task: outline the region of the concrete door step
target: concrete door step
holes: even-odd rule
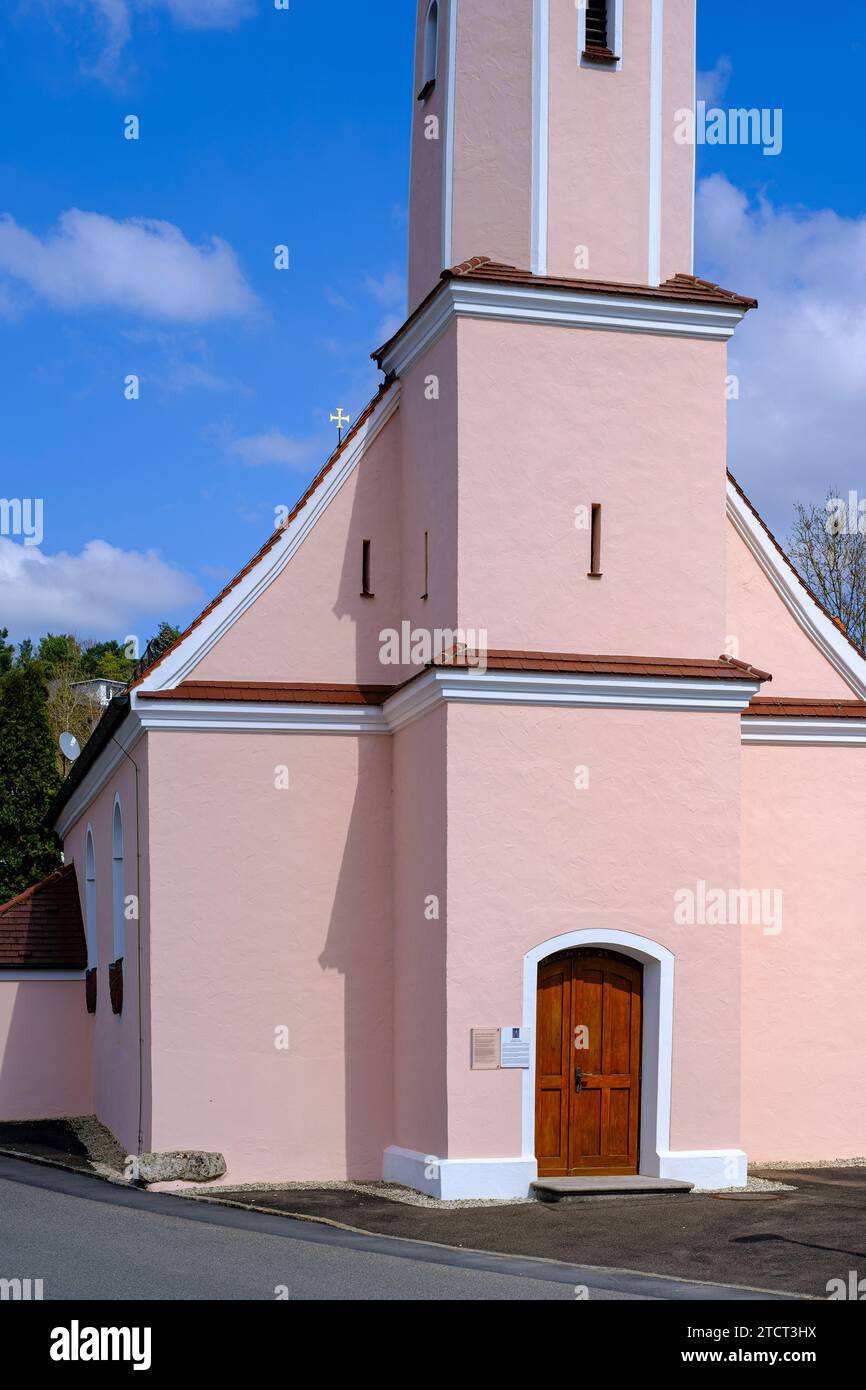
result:
[[[540,1179],[531,1185],[540,1201],[554,1202],[566,1199],[618,1195],[638,1195],[687,1194],[692,1191],[692,1184],[675,1180],[639,1175],[613,1176],[559,1177]]]

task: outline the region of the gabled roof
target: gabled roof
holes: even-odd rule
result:
[[[31,970],[84,970],[87,964],[87,948],[74,866],[69,864],[0,907],[0,969]]]
[[[801,575],[780,543],[732,473],[728,469],[727,477],[744,505],[757,522],[793,577],[811,601],[837,629],[860,658],[866,661],[866,654],[849,635],[843,623],[831,613]]]
[[[371,418],[377,406],[390,389],[391,382],[385,381],[350,429],[284,521],[244,567],[198,615],[171,646],[167,647],[153,663],[140,673],[128,689],[135,690],[147,676],[165,661],[237,587],[250,572],[258,566],[281,540],[290,526],[322,484],[359,433]]]
[[[850,637],[841,621],[830,612],[803,578],[777,539],[732,474],[728,470],[728,517],[780,597],[806,635],[860,698],[866,698],[866,654]]]

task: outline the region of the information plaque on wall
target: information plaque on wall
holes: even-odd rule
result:
[[[500,1032],[499,1028],[489,1029],[477,1029],[471,1029],[471,1069],[498,1069],[500,1064]]]
[[[513,1027],[507,1028],[503,1027],[500,1031],[501,1036],[500,1049],[500,1067],[505,1068],[529,1069],[530,1064],[530,1032],[528,1028]]]

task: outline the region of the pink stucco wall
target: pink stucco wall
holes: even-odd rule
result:
[[[415,100],[423,85],[424,26],[429,0],[417,0],[416,47],[413,83],[410,99],[412,104],[411,167],[411,193],[409,211],[409,310],[414,309],[438,281],[443,265],[443,173],[445,154],[446,82],[448,44],[448,16],[451,0],[439,0],[440,15],[438,61],[439,80],[433,93],[423,104]]]
[[[701,879],[725,889],[739,884],[739,722],[736,715],[496,707],[461,705],[448,707],[448,1157],[519,1155],[521,1138],[521,1073],[469,1070],[470,1028],[520,1024],[522,1016],[523,955],[553,936],[580,929],[619,929],[647,937],[675,953],[674,1048],[671,1144],[675,1149],[736,1147],[739,1139],[740,999],[740,941],[736,927],[674,925],[674,892]],[[576,766],[589,768],[589,790],[575,790]]]
[[[772,685],[763,693],[775,696],[824,699],[852,699],[856,694],[814,645],[770,583],[733,525],[727,526],[727,628],[736,648],[731,654],[740,655],[773,675]]]
[[[618,69],[579,62],[578,9],[573,0],[550,0],[547,266],[550,274],[645,284],[649,279],[651,133],[651,4],[624,4],[622,62]],[[500,0],[494,5],[465,0],[458,10],[454,103],[451,265],[480,254],[529,269],[532,249],[533,183],[533,140],[544,139],[541,129],[533,133],[533,18],[530,0]],[[660,279],[692,270],[693,147],[676,142],[677,112],[694,106],[695,0],[666,0],[663,29],[660,146],[657,157],[661,188]],[[440,0],[439,82],[430,99],[416,106],[413,125],[410,218],[410,309],[434,286],[443,265],[443,188],[446,177],[446,112],[449,0]],[[423,30],[428,0],[419,0],[415,91],[422,85]],[[438,139],[425,139],[425,121],[439,120]]]
[[[619,72],[603,67],[579,67],[577,51],[577,10],[571,0],[552,0],[550,11],[550,116],[549,269],[551,274],[643,284],[647,283],[649,198],[650,4],[624,4],[623,64]],[[588,247],[589,268],[575,267],[575,247]]]
[[[528,269],[531,256],[532,176],[532,5],[525,0],[497,0],[496,5],[461,4],[458,19],[458,68],[455,105],[453,250],[451,260],[454,265],[479,254]]]
[[[391,745],[386,737],[262,735],[170,732],[150,735],[152,908],[153,1146],[159,1150],[187,1148],[223,1151],[230,1182],[275,1178],[377,1177],[392,1128],[391,794]],[[289,790],[275,788],[275,770],[288,767]],[[275,1029],[288,1028],[289,1049],[277,1049]]]
[[[458,445],[459,394],[457,376],[457,327],[453,324],[420,359],[403,380],[400,413],[402,451],[398,476],[400,528],[401,584],[400,617],[415,627],[431,629],[453,627],[457,611],[458,483],[455,465]],[[428,599],[421,598],[424,592],[423,537],[426,530],[429,537]]]
[[[863,1085],[863,993],[866,980],[866,868],[863,853],[866,825],[863,794],[866,756],[862,748],[745,746],[742,760],[744,881],[783,889],[783,929],[778,935],[746,934],[743,947],[743,1138],[751,1159],[801,1161],[862,1156],[866,1150],[866,1092]]]
[[[399,412],[390,419],[281,574],[190,674],[192,679],[224,680],[257,678],[278,681],[388,682],[379,664],[379,631],[398,622],[400,606],[400,554],[398,532],[400,423]],[[375,599],[361,598],[362,545],[365,538],[371,540],[371,576]]]
[[[91,1041],[93,1074],[93,1109],[131,1154],[139,1151],[139,1125],[141,1121],[143,1148],[148,1146],[149,1084],[149,980],[147,975],[149,880],[148,833],[148,760],[146,735],[133,749],[130,756],[139,769],[139,819],[141,830],[140,880],[136,840],[136,777],[131,761],[122,757],[109,780],[68,832],[64,844],[66,860],[75,864],[83,921],[86,916],[85,889],[85,842],[87,826],[92,826],[95,853],[98,954],[98,995],[96,1016],[86,1014],[82,987],[80,1010]],[[139,896],[139,919],[124,922],[124,1003],[121,1015],[113,1014],[109,997],[108,966],[115,959],[113,935],[112,871],[112,820],[116,793],[120,796],[124,838],[124,896]],[[142,939],[142,988],[138,989],[139,927]]]
[[[714,658],[723,650],[725,563],[725,345],[634,334],[462,320],[458,321],[460,537],[458,590],[460,626],[487,627],[492,648]],[[575,529],[576,507],[602,503],[602,581],[588,579],[590,533]]]
[[[666,0],[664,7],[664,32],[661,130],[662,136],[661,192],[662,196],[661,255],[660,278],[662,282],[678,273],[693,273],[693,227],[695,152],[694,146],[678,143],[675,134],[681,123],[677,121],[677,112],[694,109],[696,42],[696,0]]]
[[[428,1154],[445,1154],[447,1145],[446,992],[446,955],[448,924],[448,895],[446,853],[446,713],[440,708],[394,735],[394,920],[394,1133],[390,1142]],[[438,916],[427,915],[437,909],[427,903],[432,896],[438,899]]]
[[[86,1014],[83,981],[16,981],[0,977],[0,1120],[21,1120],[90,1113],[94,1109],[91,1060],[91,1018]]]

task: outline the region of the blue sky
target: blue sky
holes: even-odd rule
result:
[[[18,636],[69,627],[85,636],[149,634],[160,618],[185,622],[249,557],[272,529],[274,508],[294,501],[333,445],[329,412],[341,404],[354,415],[378,384],[368,353],[398,324],[403,309],[413,13],[411,0],[382,0],[374,7],[338,0],[291,0],[290,12],[276,11],[271,0],[7,0],[0,23],[0,367],[3,381],[0,497],[44,497],[44,542],[38,549],[0,538],[0,620]],[[860,460],[866,396],[866,201],[859,104],[866,61],[866,5],[850,0],[821,9],[819,57],[814,61],[814,7],[802,0],[757,5],[699,0],[699,63],[707,95],[729,105],[782,107],[785,146],[775,159],[752,147],[702,148],[697,271],[763,299],[765,323],[745,326],[734,355],[743,397],[731,407],[731,465],[783,533],[794,496],[821,495],[829,482],[866,491]],[[143,238],[146,288],[130,286],[115,265],[133,234]],[[290,245],[291,271],[273,269],[273,247]],[[123,139],[124,118],[133,113],[142,123],[138,142]],[[124,378],[141,377],[141,399],[124,400]],[[135,232],[123,224],[141,218],[168,225]]]

